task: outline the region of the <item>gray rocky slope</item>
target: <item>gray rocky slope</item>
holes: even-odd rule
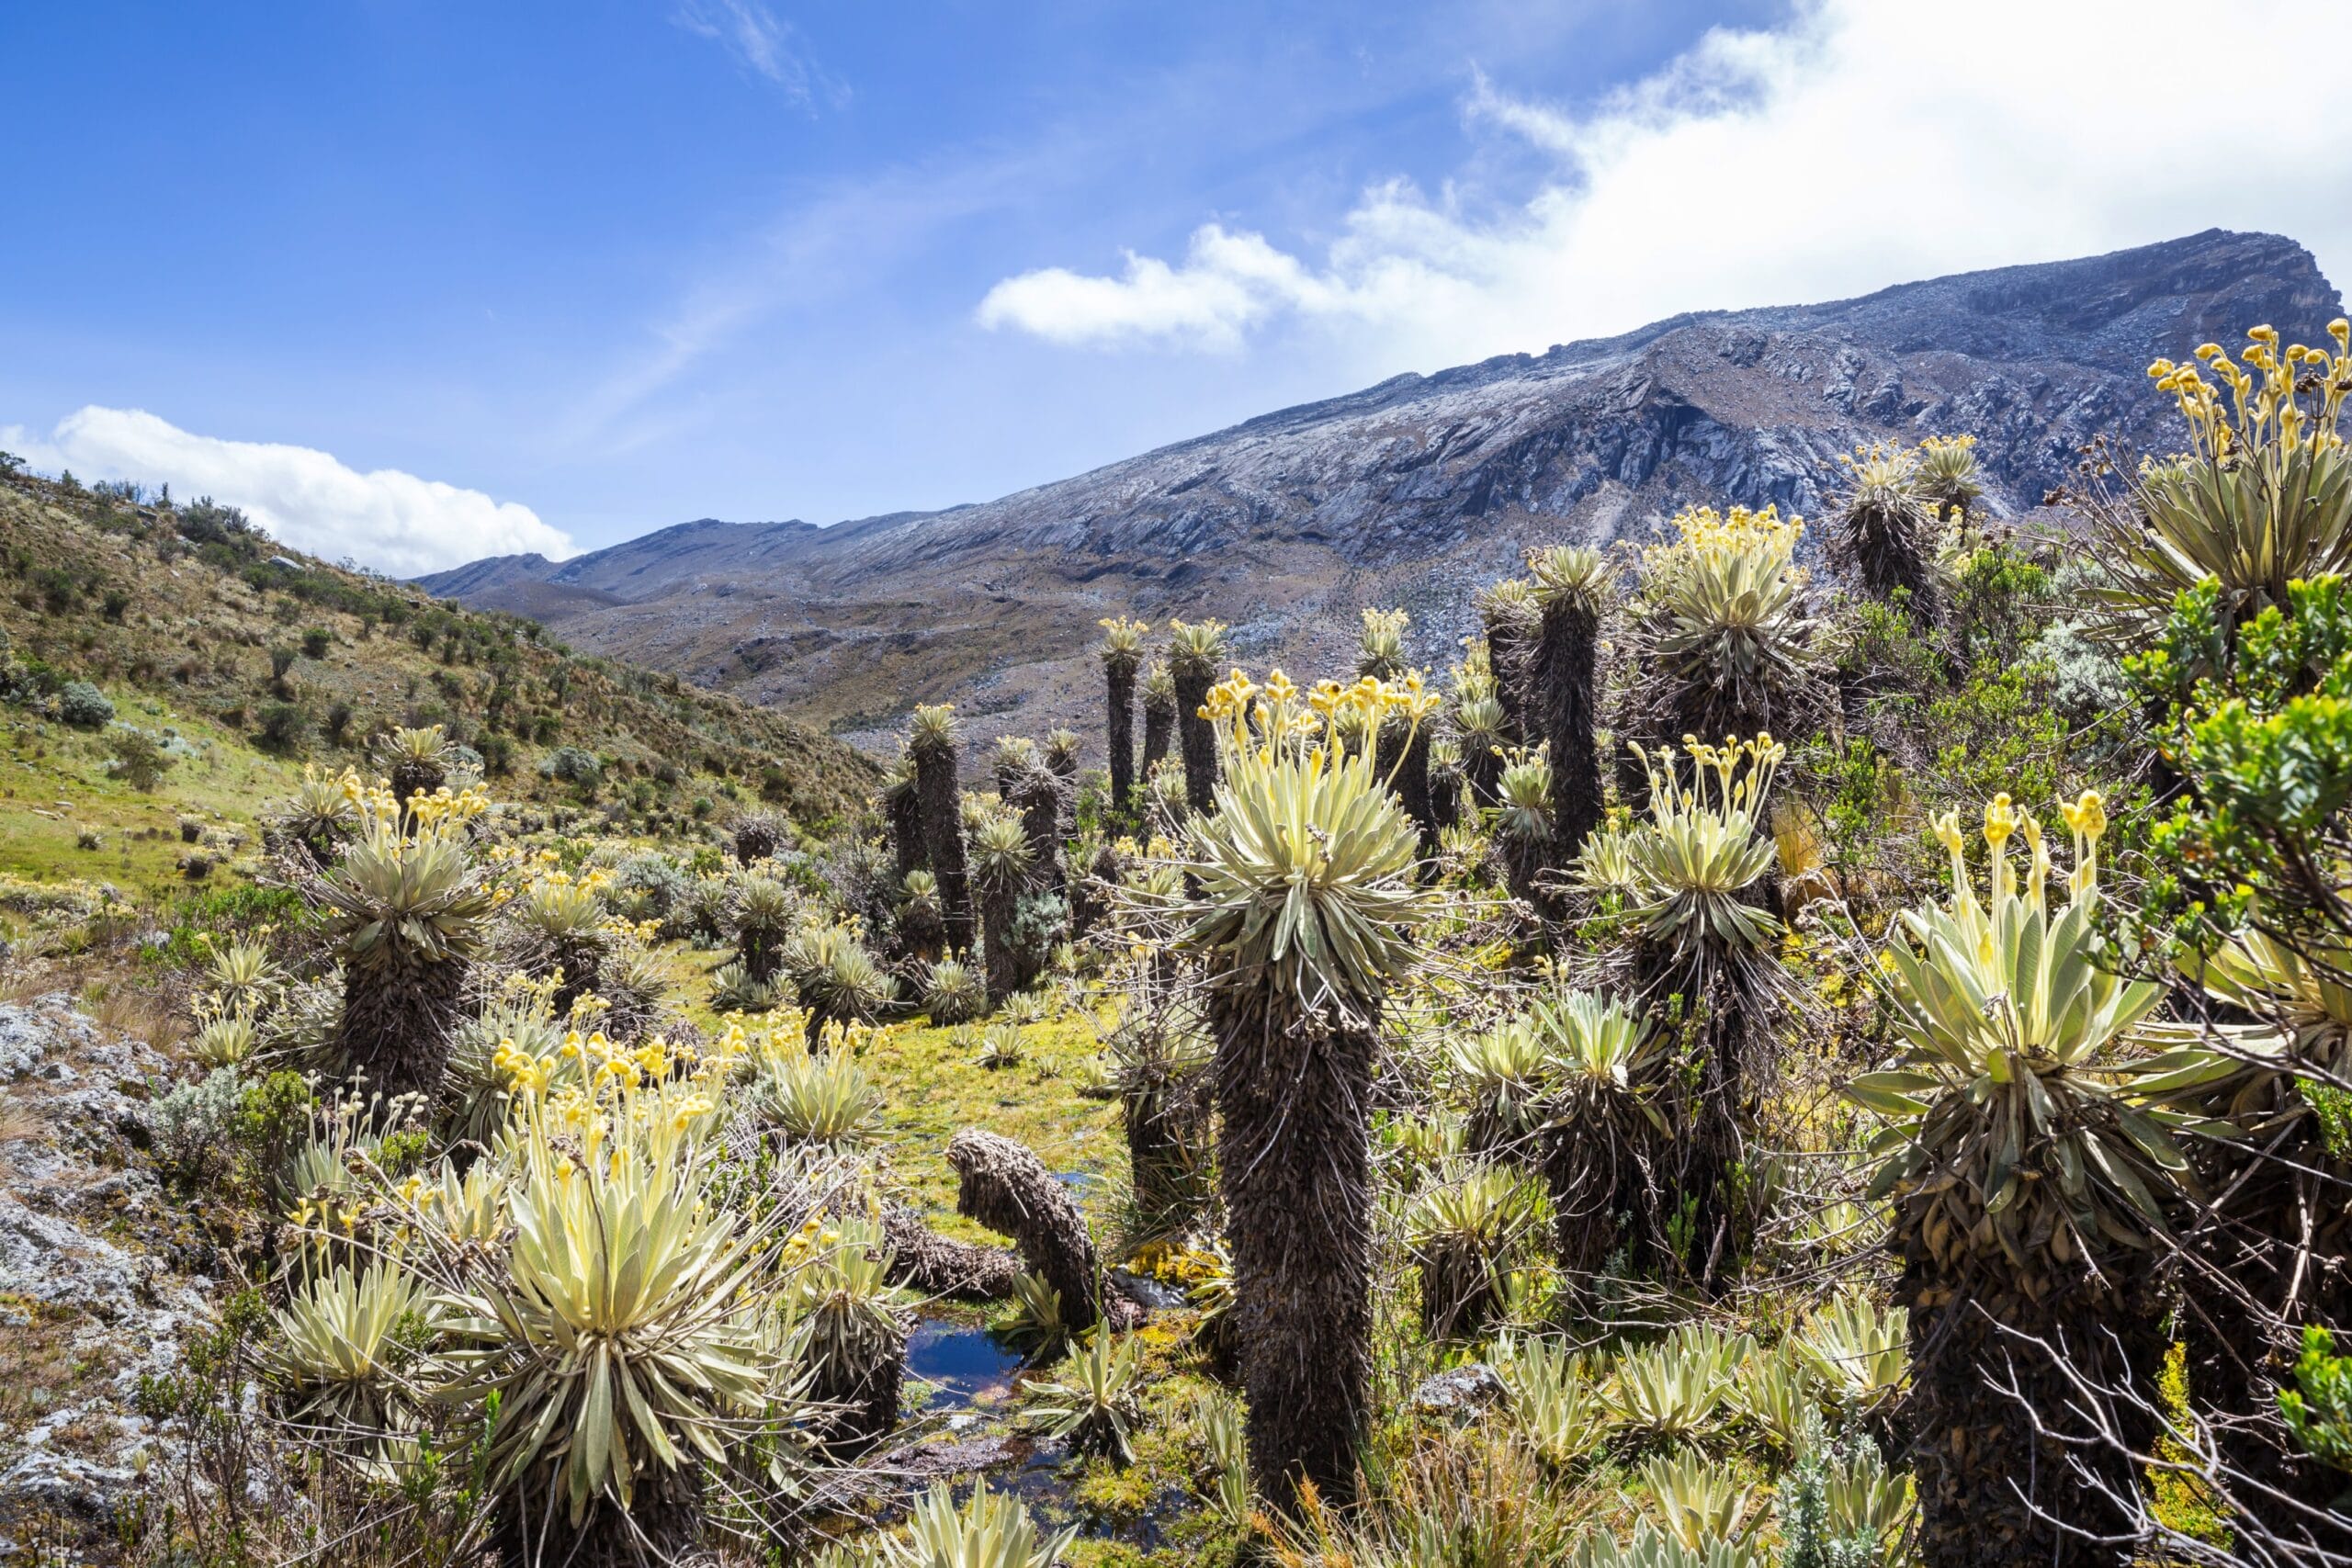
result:
[[[142,1494],[175,1437],[141,1412],[141,1380],[175,1371],[187,1334],[208,1324],[216,1258],[185,1196],[167,1192],[147,1154],[151,1090],[168,1077],[169,1063],[147,1043],[100,1029],[61,994],[0,1006],[0,1562],[40,1556],[32,1544],[110,1540],[115,1513]]]
[[[2103,256],[1958,275],[1833,303],[1679,316],[1623,335],[1382,382],[983,504],[837,525],[689,523],[562,563],[505,557],[423,580],[434,592],[543,617],[571,641],[808,712],[855,738],[877,739],[913,700],[952,697],[983,716],[978,731],[1035,730],[1090,713],[1095,677],[1085,650],[1102,615],[1215,615],[1238,626],[1239,652],[1321,674],[1342,657],[1360,604],[1401,604],[1416,612],[1416,652],[1435,665],[1453,650],[1475,586],[1509,572],[1531,542],[1638,539],[1687,502],[1764,504],[1815,514],[1838,480],[1838,457],[1867,439],[1974,434],[1995,512],[2019,515],[2071,479],[2082,446],[2103,434],[2128,449],[2165,445],[2172,432],[2144,367],[2264,321],[2312,342],[2341,304],[2308,252],[2280,236],[2212,231]]]

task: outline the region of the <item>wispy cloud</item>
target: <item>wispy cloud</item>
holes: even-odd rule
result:
[[[88,406],[68,415],[44,438],[17,426],[0,427],[0,445],[51,475],[70,468],[81,479],[128,479],[170,485],[185,498],[206,494],[243,509],[272,536],[292,547],[329,559],[349,557],[398,576],[416,575],[490,555],[535,551],[558,558],[573,554],[572,541],[524,505],[390,468],[359,473],[322,450],[290,445],[232,441],[189,433],[148,412]]]
[[[1228,223],[1204,223],[1178,261],[1130,254],[1113,274],[1049,266],[1001,280],[978,305],[978,321],[1074,345],[1159,344],[1223,353],[1290,321],[1344,335],[1366,368],[1424,367],[1628,327],[1681,310],[1830,298],[1918,276],[2114,248],[2217,225],[2284,231],[2304,240],[2340,277],[2352,272],[2352,210],[2322,196],[2352,185],[2352,141],[2284,130],[2256,93],[2202,99],[2214,77],[2212,13],[2206,0],[2141,0],[2127,20],[2086,0],[1947,0],[1905,6],[1868,0],[1804,0],[1789,24],[1770,30],[1714,29],[1663,70],[1587,106],[1558,106],[1511,94],[1478,74],[1462,106],[1466,125],[1515,138],[1547,156],[1552,171],[1498,210],[1450,188],[1432,197],[1401,180],[1366,189],[1318,257]],[[2233,38],[2294,38],[2303,58],[2335,58],[2352,47],[2352,8],[2295,0],[2246,0],[2231,15]],[[2324,73],[2297,77],[2291,124],[2314,127],[2352,118],[2352,77]]]
[[[764,226],[693,269],[673,298],[651,316],[643,336],[570,408],[556,435],[562,444],[626,450],[665,423],[643,412],[707,361],[725,355],[778,317],[826,309],[874,282],[955,225],[1062,178],[1062,166],[1085,150],[1073,141],[904,168],[817,191],[787,207]]]
[[[797,31],[790,22],[775,16],[762,0],[678,0],[672,13],[672,21],[691,33],[720,43],[744,68],[783,89],[793,100],[814,109],[820,102],[837,107],[848,99],[848,88],[822,70],[801,44]]]

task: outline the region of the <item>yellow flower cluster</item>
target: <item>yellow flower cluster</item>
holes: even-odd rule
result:
[[[1644,574],[1654,577],[1671,575],[1691,561],[1717,563],[1736,558],[1753,556],[1786,563],[1792,556],[1804,526],[1802,517],[1781,518],[1774,505],[1755,513],[1736,505],[1726,516],[1710,506],[1687,510],[1672,518],[1676,536],[1665,543],[1644,549]]]
[[[1899,489],[1908,486],[1920,464],[1917,453],[1892,443],[1874,442],[1858,446],[1850,455],[1840,455],[1839,463],[1849,471],[1857,486],[1883,486]]]
[[[387,781],[364,782],[356,773],[346,768],[335,782],[355,808],[362,839],[379,840],[405,837],[423,842],[452,839],[461,836],[468,824],[491,810],[491,797],[477,785],[454,793],[446,784],[429,795],[419,790],[406,804],[407,824],[402,823],[403,804],[397,799]]]
[[[631,1047],[610,1040],[600,1031],[571,1029],[554,1050],[537,1056],[506,1037],[493,1050],[492,1063],[507,1080],[524,1125],[539,1131],[555,1130],[576,1134],[592,1152],[608,1143],[664,1148],[680,1137],[706,1135],[718,1125],[728,1081],[753,1055],[775,1050],[773,1035],[756,1037],[737,1020],[714,1045],[698,1050],[678,1047],[659,1037]]]
[[[2032,814],[2014,805],[2006,792],[1996,795],[1984,808],[1983,838],[1993,852],[1993,888],[1996,903],[2003,897],[2021,896],[2007,859],[2007,845],[2012,837],[2022,836],[2029,850],[2029,877],[2023,896],[2038,908],[2044,905],[2044,886],[2052,865],[2041,824]],[[2097,893],[2097,846],[2108,825],[2103,798],[2097,791],[2085,790],[2075,802],[2061,804],[2060,814],[2072,836],[2075,866],[2068,882],[2069,893],[2077,898]],[[1955,896],[1973,902],[1965,863],[1965,842],[1956,809],[1934,818],[1932,831],[1951,857]]]
[[[1703,816],[1754,824],[1786,748],[1766,731],[1750,738],[1729,737],[1718,747],[1686,734],[1681,749],[1695,766],[1686,784],[1672,762],[1672,748],[1663,750],[1655,766],[1648,752],[1635,743],[1648,776],[1654,821],[1662,828],[1675,821]],[[1712,773],[1715,784],[1711,792],[1707,781]]]
[[[1386,682],[1366,675],[1348,686],[1328,679],[1306,694],[1280,669],[1272,671],[1264,686],[1259,686],[1242,671],[1235,668],[1225,681],[1211,688],[1198,714],[1218,727],[1221,739],[1235,754],[1255,751],[1268,761],[1278,750],[1314,745],[1318,739],[1329,750],[1350,732],[1375,733],[1390,716],[1402,716],[1416,727],[1437,710],[1442,700],[1427,687],[1420,671],[1409,671],[1399,680]]]
[[[2158,358],[2146,372],[2161,390],[2172,393],[2189,425],[2195,456],[2214,462],[2230,462],[2247,450],[2261,450],[2275,440],[2280,448],[2340,445],[2338,423],[2346,394],[2352,391],[2352,323],[2339,317],[2327,327],[2335,350],[2292,344],[2280,350],[2277,330],[2264,324],[2248,331],[2249,344],[2233,361],[2218,343],[2201,344],[2193,355],[2221,383],[2209,382],[2197,367]]]

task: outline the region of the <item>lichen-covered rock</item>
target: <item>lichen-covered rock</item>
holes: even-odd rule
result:
[[[186,1206],[171,1201],[141,1146],[141,1114],[151,1084],[168,1069],[165,1060],[141,1042],[106,1035],[60,995],[0,1007],[0,1072],[11,1106],[33,1129],[0,1144],[0,1337],[12,1396],[0,1418],[0,1539],[28,1518],[77,1529],[95,1540],[111,1538],[114,1516],[172,1437],[139,1412],[139,1386],[178,1367],[185,1337],[209,1322],[210,1280],[183,1269],[208,1250],[188,1245]]]
[[[1442,1416],[1459,1423],[1506,1399],[1508,1391],[1498,1374],[1485,1363],[1472,1363],[1432,1374],[1415,1388],[1410,1403],[1414,1410]]]

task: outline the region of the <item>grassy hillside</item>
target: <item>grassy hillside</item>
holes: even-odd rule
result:
[[[526,620],[432,600],[408,586],[282,550],[226,507],[156,504],[17,476],[0,485],[0,632],[6,632],[16,723],[0,773],[1,798],[24,803],[0,840],[0,869],[37,874],[69,863],[80,829],[107,837],[99,863],[141,879],[177,868],[179,815],[235,822],[312,763],[333,770],[362,761],[370,739],[390,727],[437,724],[474,752],[501,797],[599,813],[639,830],[678,832],[726,817],[736,802],[770,804],[813,830],[855,808],[876,776],[868,759],[786,716],[606,659],[575,656]],[[153,739],[169,762],[153,789],[134,789],[115,759],[127,726]],[[114,707],[113,721],[64,712],[60,700],[74,682],[94,684]]]

